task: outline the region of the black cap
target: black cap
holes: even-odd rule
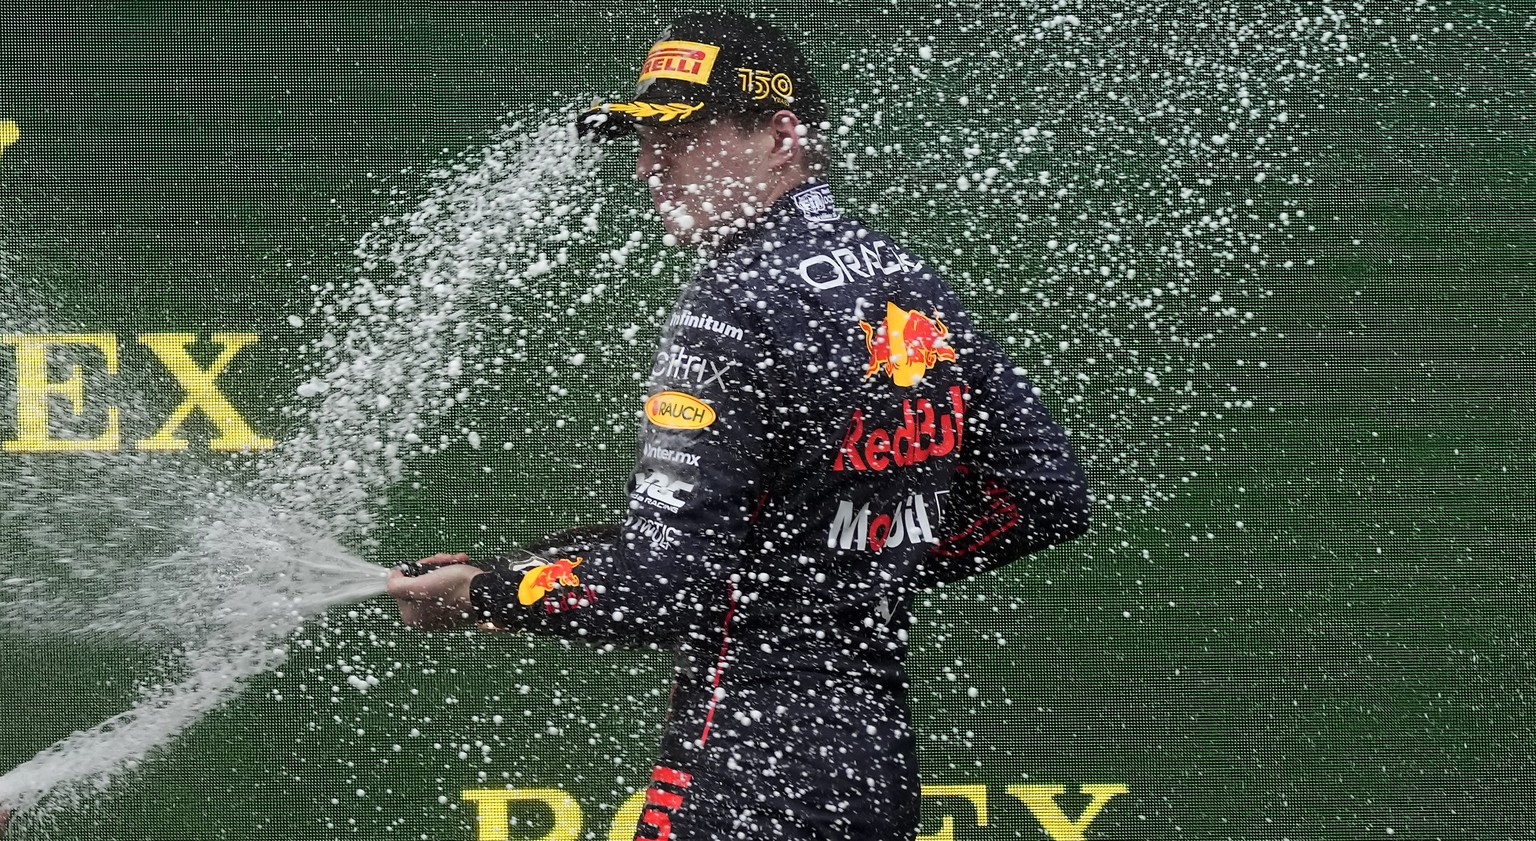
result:
[[[651,48],[641,68],[633,101],[596,104],[578,118],[578,131],[608,138],[631,133],[637,124],[666,128],[730,113],[793,111],[803,124],[818,126],[827,120],[827,111],[819,88],[802,53],[782,32],[763,22],[726,12],[690,13],[678,18]]]

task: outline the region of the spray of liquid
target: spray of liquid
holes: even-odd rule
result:
[[[73,459],[21,457],[0,466],[4,557],[26,561],[7,563],[0,595],[0,629],[27,635],[117,639],[167,650],[161,671],[177,677],[145,687],[130,709],[67,737],[0,777],[0,805],[18,814],[105,788],[286,657],[285,642],[308,620],[332,606],[375,597],[384,591],[385,569],[360,558],[377,523],[376,510],[422,440],[421,432],[460,400],[461,348],[468,339],[464,310],[488,282],[500,282],[509,260],[527,260],[518,277],[538,276],[543,245],[575,206],[556,202],[589,167],[597,153],[576,138],[567,114],[531,128],[512,126],[486,149],[482,165],[446,176],[415,209],[376,227],[357,247],[361,270],[351,283],[320,288],[313,311],[327,315],[323,334],[307,347],[311,373],[287,411],[299,431],[253,463],[212,464],[187,456],[82,454]],[[35,307],[4,311],[6,332],[63,332]],[[143,402],[130,379],[90,383],[119,407]],[[56,419],[56,437],[88,437],[92,418]],[[6,274],[6,288],[24,287]]]
[[[1400,48],[1381,21],[1412,21],[1410,10],[1376,16],[1280,0],[1217,6],[1169,1],[1111,11],[1076,2],[1028,4],[1005,14],[967,6],[944,26],[977,42],[965,55],[949,55],[922,30],[849,54],[846,69],[865,81],[833,123],[833,180],[863,199],[848,204],[933,260],[964,295],[1003,302],[1004,324],[993,325],[1070,430],[1098,488],[1096,520],[1116,529],[1169,498],[1220,443],[1222,416],[1254,408],[1238,389],[1244,374],[1211,354],[1227,334],[1251,332],[1273,281],[1292,269],[1293,233],[1307,224],[1295,189],[1307,185],[1306,116],[1327,106],[1312,94],[1329,74],[1365,72],[1369,46]],[[104,785],[283,657],[284,636],[331,603],[379,592],[379,569],[356,558],[374,532],[382,495],[410,471],[409,460],[460,441],[478,450],[483,433],[457,414],[494,399],[479,378],[544,366],[554,421],[566,392],[601,384],[602,361],[625,360],[638,332],[656,326],[653,306],[611,321],[612,335],[562,336],[561,318],[590,322],[588,308],[629,277],[670,271],[656,239],[636,231],[605,251],[598,218],[608,195],[587,178],[596,153],[573,141],[564,115],[530,127],[516,127],[441,173],[423,201],[378,223],[358,244],[356,277],[317,287],[314,308],[289,320],[315,334],[304,349],[311,366],[289,413],[298,431],[239,481],[189,461],[119,459],[90,465],[90,488],[23,463],[0,475],[10,504],[0,536],[41,567],[6,571],[9,596],[0,623],[31,633],[72,633],[80,623],[56,620],[61,605],[123,638],[177,642],[187,679],[146,694],[132,710],[56,745],[0,780],[0,802],[25,807],[81,784]],[[544,451],[602,448],[633,410],[617,401],[607,424],[540,427]],[[911,112],[925,116],[898,139],[880,136],[883,122]],[[925,235],[937,211],[959,220],[944,243]],[[577,242],[600,255],[597,267],[569,255]]]

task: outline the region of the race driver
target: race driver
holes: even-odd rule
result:
[[[825,104],[802,55],[779,31],[751,19],[719,13],[683,15],[649,50],[633,100],[595,106],[579,118],[580,131],[597,137],[638,136],[637,178],[647,184],[670,238],[700,248],[701,264],[667,320],[648,383],[627,517],[619,527],[562,535],[528,568],[484,571],[449,553],[424,560],[435,569],[415,577],[392,573],[389,585],[407,624],[428,629],[470,624],[600,641],[659,642],[676,652],[671,710],[636,837],[646,839],[911,839],[918,828],[919,782],[905,699],[908,608],[914,590],[976,573],[1082,534],[1088,523],[1086,484],[1064,434],[994,342],[974,330],[959,299],[930,267],[892,238],[841,213],[822,174],[819,134],[829,121]]]

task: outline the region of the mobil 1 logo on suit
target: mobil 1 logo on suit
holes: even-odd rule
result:
[[[938,544],[943,514],[943,500],[948,490],[908,494],[893,504],[875,500],[860,502],[847,499],[839,499],[827,535],[826,544],[827,548],[881,553],[884,549],[919,543]]]

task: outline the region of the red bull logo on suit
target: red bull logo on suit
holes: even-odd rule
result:
[[[923,462],[930,458],[942,457],[957,451],[963,432],[967,395],[963,386],[950,386],[949,412],[939,416],[933,403],[924,398],[902,401],[902,424],[892,429],[871,426],[867,431],[863,409],[855,409],[847,428],[833,466],[834,471],[853,470],[883,471],[892,466],[903,467]]]
[[[531,605],[541,600],[550,591],[559,586],[575,587],[580,585],[580,581],[573,570],[582,563],[582,558],[570,559],[562,558],[551,563],[537,566],[526,571],[519,585],[519,601],[525,605]]]
[[[949,330],[937,316],[930,318],[915,310],[905,310],[888,301],[885,319],[877,324],[859,321],[871,359],[864,378],[873,377],[882,370],[900,387],[910,387],[941,361],[955,362],[955,350],[948,345]]]

